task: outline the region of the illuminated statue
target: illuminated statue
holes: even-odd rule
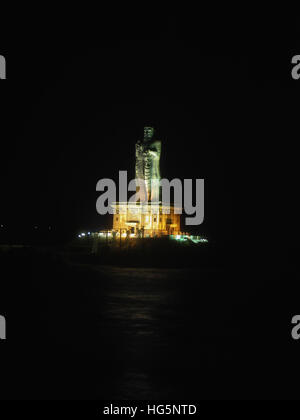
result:
[[[159,167],[161,151],[161,141],[153,140],[154,130],[152,127],[144,127],[144,136],[143,140],[136,143],[136,178],[145,181],[146,195],[148,201],[159,201],[159,186],[158,186],[160,179],[160,167]]]
[[[139,180],[136,188],[140,199],[138,207],[136,202],[129,202],[121,201],[112,205],[115,211],[113,221],[113,229],[119,237],[121,242],[122,238],[147,237],[154,237],[168,235],[180,235],[180,214],[175,211],[175,207],[167,203],[162,203],[160,195],[160,171],[161,141],[154,140],[154,129],[151,127],[144,127],[144,138],[136,143],[135,151],[136,153],[135,178]]]

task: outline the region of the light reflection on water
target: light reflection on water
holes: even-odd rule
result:
[[[194,374],[199,379],[199,369],[205,384],[205,390],[209,390],[210,368],[215,369],[216,353],[222,351],[216,338],[219,334],[215,326],[226,334],[226,330],[235,333],[229,308],[232,303],[231,285],[219,283],[219,273],[212,271],[200,271],[194,270],[99,267],[91,267],[94,273],[93,287],[88,298],[90,308],[97,319],[97,328],[98,340],[94,341],[95,351],[106,352],[108,361],[112,367],[121,366],[111,380],[115,398],[141,399],[146,398],[169,398],[182,396],[187,388],[186,380],[191,384]],[[224,292],[229,298],[224,301]],[[223,336],[223,346],[227,345]]]
[[[225,370],[224,378],[229,375],[233,359],[238,360],[241,346],[238,306],[244,303],[248,291],[245,282],[241,282],[239,277],[232,281],[224,280],[222,271],[212,270],[122,268],[98,266],[75,266],[76,282],[72,282],[72,300],[67,304],[71,314],[75,311],[78,315],[76,326],[72,331],[68,323],[59,338],[59,342],[67,346],[72,342],[72,351],[78,352],[78,358],[86,357],[90,364],[87,377],[93,372],[94,383],[90,380],[90,389],[82,390],[89,395],[97,389],[95,397],[139,399],[148,398],[170,398],[199,397],[197,393],[200,388],[202,397],[208,395],[216,385],[213,379],[221,369]],[[77,340],[79,329],[81,333],[81,339]]]
[[[253,374],[255,381],[271,352],[266,350],[268,357],[257,367],[257,353],[264,349],[265,339],[265,323],[261,327],[261,314],[265,314],[263,305],[257,305],[261,281],[246,270],[208,269],[166,269],[122,268],[72,263],[50,263],[46,260],[28,275],[29,281],[24,281],[25,276],[19,275],[18,291],[22,291],[18,304],[22,303],[23,312],[30,315],[30,336],[18,333],[22,339],[11,346],[19,351],[12,355],[8,370],[13,393],[17,392],[14,377],[19,377],[18,395],[34,397],[38,394],[42,398],[53,396],[72,398],[121,399],[181,399],[206,398],[213,395],[231,395],[243,390],[240,385],[249,383],[247,378]],[[11,282],[11,295],[15,300],[15,283]],[[230,389],[229,378],[234,388]],[[32,377],[31,386],[27,380]]]

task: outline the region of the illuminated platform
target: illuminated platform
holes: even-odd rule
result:
[[[113,221],[113,231],[121,232],[121,234],[128,231],[136,237],[156,237],[168,235],[175,235],[180,234],[180,213],[181,209],[176,208],[173,206],[166,206],[161,203],[155,203],[141,204],[137,203],[119,202],[112,205],[116,213],[114,214]]]

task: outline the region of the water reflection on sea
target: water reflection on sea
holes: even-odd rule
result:
[[[17,251],[6,255],[2,262],[10,275],[2,278],[1,308],[8,321],[8,338],[1,348],[2,371],[0,375],[5,386],[4,395],[10,398],[39,399],[163,399],[272,398],[284,395],[292,396],[298,392],[289,381],[289,374],[294,371],[297,348],[290,336],[290,318],[285,315],[292,310],[286,304],[293,298],[295,314],[298,306],[297,295],[289,285],[287,272],[279,281],[266,270],[256,267],[250,261],[238,263],[238,258],[230,259],[223,265],[199,264],[199,268],[181,269],[153,268],[129,268],[97,265],[89,259],[70,261],[55,254]]]
[[[16,277],[19,300],[15,302],[15,286],[11,290],[12,314],[21,311],[26,314],[21,324],[19,318],[11,328],[14,333],[9,342],[7,361],[6,386],[7,394],[23,398],[114,399],[203,399],[219,397],[242,397],[247,394],[249,381],[257,374],[256,356],[264,351],[263,334],[256,328],[254,341],[249,333],[253,320],[253,302],[259,288],[251,275],[220,269],[207,269],[125,268],[72,263],[50,264],[47,258],[44,263],[32,267],[27,281],[21,276]],[[257,297],[255,310],[258,314]],[[256,326],[260,322],[257,316]]]
[[[242,331],[238,321],[240,308],[250,296],[246,281],[243,285],[236,281],[225,281],[222,273],[215,270],[132,268],[122,268],[97,266],[81,267],[81,275],[76,282],[78,310],[80,315],[80,328],[82,339],[74,341],[72,349],[81,355],[89,353],[89,369],[93,370],[89,396],[123,399],[172,398],[208,398],[226,385],[226,375],[232,374],[230,366],[234,363],[239,363]],[[72,341],[72,330],[67,336],[62,339],[68,347]]]

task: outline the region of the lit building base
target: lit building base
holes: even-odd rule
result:
[[[176,214],[175,211],[179,210],[172,206],[166,206],[161,203],[140,204],[138,203],[122,203],[121,202],[112,204],[115,211],[113,219],[113,230],[122,236],[141,237],[157,237],[169,235],[176,235],[180,234],[180,214]]]

